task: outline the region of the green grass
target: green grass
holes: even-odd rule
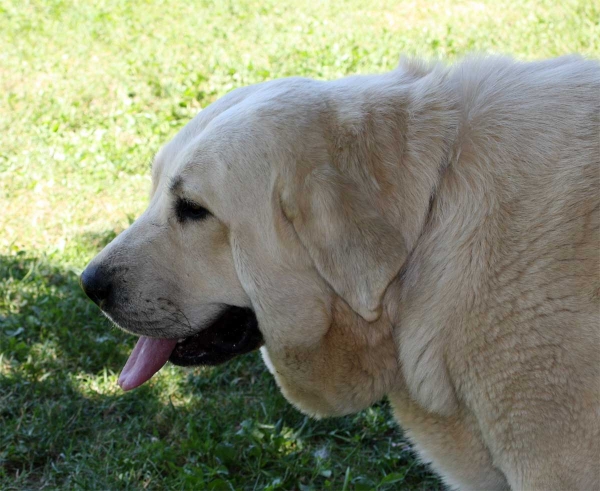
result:
[[[401,53],[454,60],[471,51],[506,53],[525,60],[574,52],[600,57],[600,6],[588,0],[541,1],[363,1],[330,2],[310,0],[223,1],[34,1],[0,0],[0,302],[0,489],[140,489],[434,489],[440,485],[414,458],[384,402],[353,417],[319,421],[308,420],[286,403],[257,355],[249,355],[220,368],[187,370],[167,366],[151,383],[125,395],[116,386],[116,378],[135,339],[111,327],[79,290],[77,276],[87,262],[144,209],[149,186],[148,164],[153,154],[199,110],[235,87],[292,74],[330,80],[350,73],[379,72],[393,68]]]

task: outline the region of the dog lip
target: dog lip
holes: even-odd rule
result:
[[[258,327],[258,321],[252,309],[232,306],[228,306],[220,316],[207,327],[198,333],[190,336],[177,343],[169,359],[171,363],[181,366],[212,366],[224,363],[235,357],[256,350],[265,343]]]

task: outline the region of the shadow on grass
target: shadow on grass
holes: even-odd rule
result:
[[[89,489],[340,489],[347,480],[351,489],[436,489],[439,483],[415,461],[384,403],[352,417],[315,421],[305,418],[284,400],[256,353],[235,360],[222,367],[189,371],[167,366],[155,381],[125,395],[114,386],[116,377],[136,339],[114,328],[80,290],[76,272],[26,253],[0,257],[0,489],[75,487]],[[93,250],[102,248],[114,235],[110,232],[83,237]]]
[[[75,271],[58,267],[43,259],[23,253],[13,256],[0,256],[0,325],[3,335],[0,345],[0,353],[10,354],[10,358],[19,363],[24,363],[31,359],[38,369],[59,369],[72,372],[85,372],[89,374],[96,374],[105,367],[116,371],[123,364],[132,343],[132,338],[113,327],[94,304],[87,299],[79,287],[79,280]]]

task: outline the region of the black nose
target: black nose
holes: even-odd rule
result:
[[[80,280],[80,285],[87,296],[99,306],[108,299],[111,289],[111,285],[109,276],[102,272],[101,268],[94,266],[88,266],[81,275]]]

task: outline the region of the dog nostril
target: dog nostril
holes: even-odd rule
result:
[[[100,306],[110,295],[111,285],[109,277],[100,270],[100,268],[88,266],[81,275],[80,280],[80,285],[87,296],[95,303]]]

